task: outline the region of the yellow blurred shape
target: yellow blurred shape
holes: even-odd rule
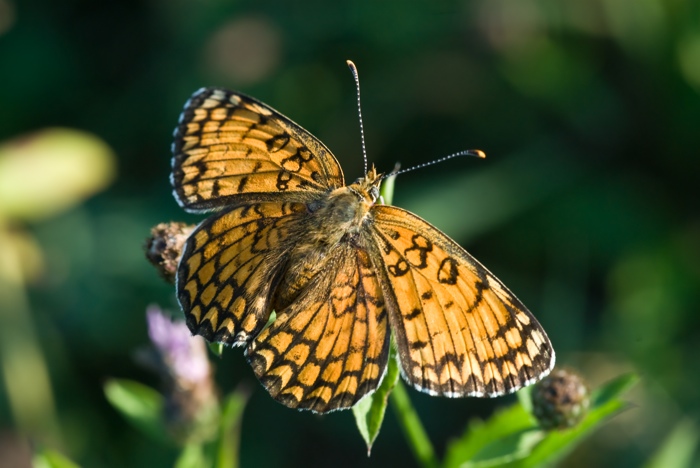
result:
[[[112,151],[103,140],[87,132],[64,128],[50,128],[13,139],[0,145],[0,218],[12,218],[26,220],[36,220],[56,214],[81,202],[90,196],[104,189],[115,177],[115,159]]]

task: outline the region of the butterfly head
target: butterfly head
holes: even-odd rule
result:
[[[366,173],[364,177],[359,178],[352,184],[348,187],[355,193],[359,194],[371,204],[375,203],[379,197],[379,189],[383,174],[378,173],[375,167],[373,165],[370,170]]]

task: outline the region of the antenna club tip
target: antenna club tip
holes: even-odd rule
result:
[[[483,151],[479,150],[470,150],[471,153],[475,156],[482,159],[486,157],[486,155]]]
[[[354,69],[356,69],[357,68],[353,61],[351,60],[346,60],[346,64],[347,64],[349,68]]]

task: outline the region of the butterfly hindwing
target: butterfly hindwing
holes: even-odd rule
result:
[[[172,183],[175,197],[184,208],[192,212],[215,210],[245,199],[279,199],[280,195],[293,192],[322,191],[343,186],[343,175],[339,164],[330,151],[315,137],[270,107],[248,96],[218,88],[203,88],[195,93],[186,104],[174,134]]]
[[[268,320],[270,295],[284,265],[284,252],[289,244],[289,233],[307,209],[300,203],[266,202],[245,204],[211,216],[198,226],[187,240],[177,275],[177,294],[191,331],[210,340],[236,345],[246,342],[253,338]]]
[[[453,397],[464,396],[496,396],[512,392],[546,375],[554,364],[554,352],[544,330],[520,301],[495,277],[461,247],[433,226],[409,212],[393,206],[375,205],[371,209],[375,265],[381,272],[392,327],[396,337],[404,378],[417,388],[428,393]]]
[[[313,279],[298,298],[285,309],[277,311],[277,319],[249,345],[247,355],[256,375],[274,398],[290,407],[323,412],[350,407],[366,394],[377,388],[386,368],[389,348],[389,332],[387,315],[378,276],[365,249],[342,243],[336,248],[324,267]]]

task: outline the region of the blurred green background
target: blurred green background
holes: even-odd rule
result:
[[[185,214],[171,197],[169,182],[171,134],[185,100],[200,86],[218,85],[245,92],[281,111],[323,140],[341,161],[348,182],[361,175],[362,164],[354,85],[344,60],[353,59],[360,69],[368,158],[385,172],[399,160],[405,168],[472,147],[486,151],[487,160],[457,159],[398,177],[394,203],[418,213],[456,239],[508,285],[538,317],[555,345],[559,365],[576,367],[593,386],[631,369],[643,377],[633,396],[635,405],[571,454],[565,466],[638,466],[654,454],[675,427],[682,432],[686,452],[692,453],[700,415],[700,177],[700,3],[689,0],[516,0],[311,2],[194,0],[97,2],[84,1],[0,0],[0,459],[21,461],[36,447],[52,447],[84,466],[168,466],[178,450],[158,445],[128,425],[103,397],[102,384],[109,377],[132,378],[157,387],[158,379],[133,361],[135,350],[148,344],[144,311],[151,302],[178,312],[173,291],[144,259],[143,245],[152,224],[172,220],[198,222],[202,218]],[[382,466],[415,464],[390,409],[369,460],[350,411],[321,416],[290,410],[273,401],[257,383],[238,348],[217,361],[217,378],[224,393],[247,381],[255,391],[244,415],[241,448],[242,466]],[[410,395],[439,453],[476,416],[486,417],[513,398],[440,400],[411,391]]]

